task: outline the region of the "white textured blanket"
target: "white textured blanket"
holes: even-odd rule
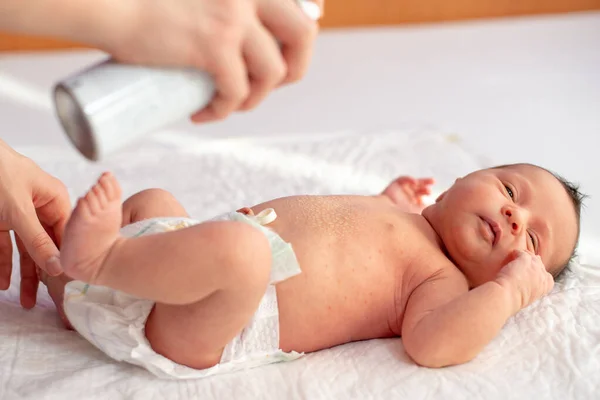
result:
[[[552,294],[511,319],[496,339],[473,361],[464,365],[437,370],[416,367],[405,355],[400,340],[375,340],[350,344],[312,354],[300,360],[197,381],[175,382],[160,381],[139,368],[113,362],[74,333],[62,330],[46,291],[40,289],[40,306],[31,311],[23,311],[18,304],[18,277],[15,269],[12,289],[0,295],[0,399],[228,399],[256,398],[267,399],[397,398],[416,399],[593,399],[600,393],[600,267],[578,264],[554,290]],[[329,135],[228,141],[210,140],[174,132],[162,134],[146,144],[134,147],[102,165],[88,164],[70,149],[28,147],[19,149],[66,183],[74,200],[86,190],[103,170],[112,170],[121,182],[126,195],[150,187],[162,187],[174,193],[194,218],[201,219],[278,196],[301,193],[347,193],[368,194],[378,192],[393,178],[400,174],[436,177],[440,191],[452,183],[456,177],[489,164],[462,148],[456,138],[421,130],[355,134],[344,132]],[[587,247],[582,259],[599,260]]]

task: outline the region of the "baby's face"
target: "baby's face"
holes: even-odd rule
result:
[[[494,279],[501,268],[507,263],[512,252],[516,250],[526,250],[539,255],[550,272],[567,262],[575,246],[578,228],[575,210],[568,194],[561,184],[552,174],[538,167],[527,165],[516,165],[498,169],[480,170],[460,179],[431,206],[425,209],[422,214],[427,218],[442,240],[450,257],[467,277],[472,285],[476,286]]]

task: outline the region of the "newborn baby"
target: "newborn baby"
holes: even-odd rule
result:
[[[61,248],[61,263],[67,275],[75,279],[42,277],[62,314],[76,330],[112,358],[137,364],[164,378],[194,378],[298,358],[307,353],[354,341],[376,338],[401,337],[406,353],[420,366],[441,367],[470,361],[496,336],[509,317],[551,291],[554,278],[569,264],[577,245],[582,194],[571,184],[536,165],[518,164],[476,171],[458,180],[432,204],[424,208],[421,198],[428,193],[433,180],[400,177],[377,196],[295,196],[276,199],[204,222],[189,219],[184,209],[167,193],[151,189],[133,196],[121,206],[119,185],[113,176],[105,173],[84,198],[80,199],[67,226]]]

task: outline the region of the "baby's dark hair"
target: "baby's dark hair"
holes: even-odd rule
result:
[[[573,205],[576,216],[577,228],[577,235],[574,247],[569,258],[552,272],[555,281],[561,277],[566,269],[570,268],[574,259],[577,257],[577,249],[580,233],[580,228],[581,210],[584,205],[583,202],[588,196],[584,194],[580,191],[580,185],[571,182],[560,175],[543,167],[537,165],[526,163],[518,163],[516,164],[507,164],[494,167],[494,169],[498,169],[521,165],[527,165],[542,169],[554,176],[562,185],[569,197]]]
[[[584,205],[583,202],[588,196],[580,191],[580,185],[569,181],[560,175],[551,171],[546,170],[550,173],[561,183],[571,200],[576,214],[577,226],[577,235],[574,247],[570,256],[566,262],[553,272],[554,279],[557,280],[562,275],[563,271],[571,266],[573,261],[577,256],[577,250],[580,234],[580,228],[581,210]]]

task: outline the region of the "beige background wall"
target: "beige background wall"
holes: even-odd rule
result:
[[[472,19],[506,17],[525,15],[548,14],[592,10],[600,10],[600,0],[326,0],[325,15],[320,25],[324,28],[423,23]],[[59,48],[82,47],[78,44],[55,40],[6,34],[0,31],[0,51],[31,50],[50,50]]]

